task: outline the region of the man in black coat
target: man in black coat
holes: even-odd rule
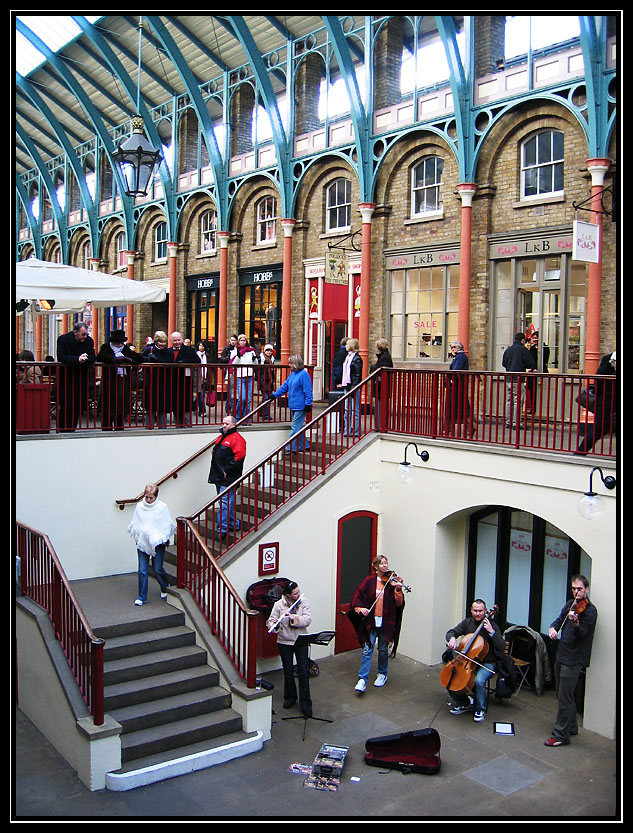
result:
[[[126,333],[122,330],[112,330],[107,342],[102,345],[97,356],[97,361],[103,364],[101,383],[101,399],[102,429],[107,430],[111,429],[122,430],[126,421],[130,419],[133,376],[132,367],[142,362],[142,355],[131,349],[130,345],[126,343]]]
[[[533,357],[525,346],[525,334],[520,332],[515,335],[514,342],[503,354],[502,364],[508,373],[522,373],[535,370],[536,366]],[[520,420],[523,377],[519,376],[509,376],[506,385],[506,427],[514,427]]]
[[[91,370],[96,358],[93,339],[89,336],[86,324],[82,321],[76,324],[71,332],[60,335],[57,340],[57,361],[64,365],[59,370],[57,389],[57,421],[60,431],[67,432],[74,431],[77,426],[82,410],[88,410],[89,391],[94,380]]]
[[[198,390],[197,379],[194,387],[193,383],[192,374],[199,372],[189,367],[181,367],[173,373],[171,398],[176,426],[191,425],[191,414],[193,403],[193,389]],[[171,334],[170,338],[172,345],[169,351],[173,357],[174,363],[184,365],[201,364],[201,360],[192,346],[184,344],[182,334],[176,331]]]

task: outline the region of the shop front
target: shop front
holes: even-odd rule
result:
[[[218,272],[186,278],[187,292],[187,332],[190,336],[194,347],[200,342],[205,344],[209,358],[214,360],[218,355],[218,346],[217,342],[218,330],[218,314],[220,277]]]
[[[244,269],[238,269],[240,293],[239,308],[239,332],[245,334],[251,344],[261,351],[266,343],[273,344],[277,361],[279,361],[281,353],[281,309],[283,278],[283,267],[281,263],[268,266]]]
[[[385,266],[388,277],[388,339],[394,363],[413,363],[417,366],[449,362],[450,342],[457,338],[460,252],[459,247],[403,249],[386,253]]]
[[[540,372],[559,373],[582,373],[584,368],[588,264],[572,259],[573,240],[571,230],[567,233],[537,236],[533,234],[496,240],[489,245],[489,257],[491,269],[494,307],[492,314],[491,370],[500,370],[503,351],[512,343],[515,332],[525,332],[527,337],[538,331],[538,368]]]
[[[343,337],[358,337],[359,333],[361,301],[360,289],[361,269],[360,255],[349,258],[345,254],[337,253],[325,257],[304,261],[304,276],[306,284],[305,345],[304,351],[306,362],[314,367],[314,386],[315,398],[327,398],[330,389],[332,360]]]

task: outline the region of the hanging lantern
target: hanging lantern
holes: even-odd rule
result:
[[[143,134],[144,122],[141,116],[135,115],[132,120],[132,135],[119,146],[113,155],[113,162],[124,185],[124,191],[127,196],[133,197],[146,195],[153,178],[158,169],[162,155],[160,150],[155,150]]]

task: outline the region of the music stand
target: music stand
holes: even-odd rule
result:
[[[308,646],[315,644],[327,646],[336,634],[336,631],[324,631],[314,634],[299,635],[294,645],[308,644]],[[303,715],[282,718],[282,720],[291,720],[304,719],[304,725],[302,741],[305,741],[307,722],[310,719],[332,724],[333,720],[320,717],[309,716]]]

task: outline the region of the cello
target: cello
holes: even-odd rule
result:
[[[477,668],[482,665],[489,651],[489,644],[480,634],[487,618],[491,618],[499,610],[496,604],[492,611],[487,612],[474,633],[462,636],[456,648],[457,656],[446,664],[440,673],[440,684],[451,693],[458,695],[470,695],[474,685]]]

